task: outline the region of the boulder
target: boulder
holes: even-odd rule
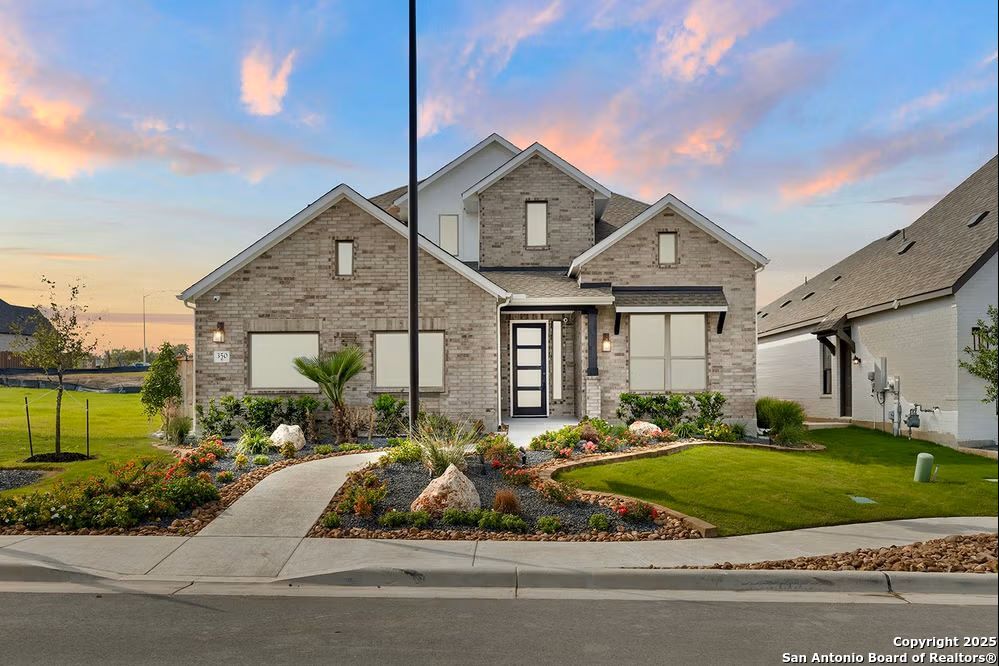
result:
[[[411,504],[411,511],[423,510],[434,516],[440,516],[445,509],[452,508],[468,511],[480,508],[480,498],[474,484],[452,463],[441,476],[434,479],[427,486]]]
[[[272,434],[270,438],[273,445],[279,449],[285,444],[289,442],[293,444],[296,450],[301,450],[305,445],[306,441],[302,429],[299,425],[294,425],[280,424]]]
[[[643,421],[634,421],[629,427],[629,431],[640,436],[648,437],[652,437],[660,435],[662,431],[659,427],[652,423]]]

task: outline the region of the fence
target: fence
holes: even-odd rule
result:
[[[20,355],[10,351],[0,351],[0,369],[5,369],[22,368],[23,366]]]

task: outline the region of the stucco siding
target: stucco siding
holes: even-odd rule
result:
[[[821,345],[815,336],[809,333],[792,332],[768,337],[760,341],[758,348],[758,395],[794,400],[802,405],[809,416],[828,419],[840,417],[839,392],[839,378],[834,358],[832,377],[832,394],[823,396],[822,392],[821,371]]]

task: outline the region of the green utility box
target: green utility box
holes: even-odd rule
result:
[[[925,483],[930,481],[933,467],[934,459],[933,455],[928,453],[923,452],[918,454],[915,469],[914,478],[914,482]]]

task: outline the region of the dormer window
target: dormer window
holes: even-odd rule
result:
[[[439,243],[440,247],[450,254],[456,256],[459,254],[459,224],[458,215],[454,214],[439,214]]]
[[[530,201],[526,203],[526,243],[527,247],[547,247],[548,206],[546,201]]]
[[[677,263],[677,232],[660,232],[658,235],[658,263],[661,265],[671,265]]]

